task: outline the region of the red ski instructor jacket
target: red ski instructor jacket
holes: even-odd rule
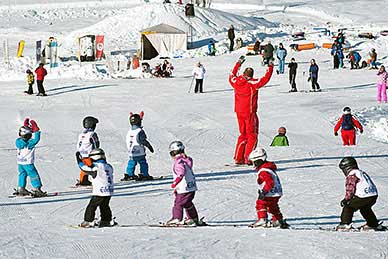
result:
[[[272,75],[273,71],[273,65],[269,66],[265,74],[261,79],[253,78],[248,78],[243,75],[238,76],[237,73],[241,65],[238,61],[234,67],[229,77],[229,81],[231,85],[234,89],[235,97],[235,112],[238,113],[249,114],[257,112],[258,100],[258,89],[266,85],[269,81]]]
[[[43,67],[39,66],[35,71],[35,72],[37,76],[37,80],[39,81],[44,80],[44,78],[47,74],[47,70]]]

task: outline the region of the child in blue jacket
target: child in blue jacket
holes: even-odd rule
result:
[[[29,195],[36,197],[42,197],[48,194],[40,189],[42,185],[40,177],[36,168],[34,164],[35,158],[35,147],[40,140],[40,130],[37,124],[34,120],[29,120],[29,118],[24,119],[24,124],[19,130],[19,135],[20,137],[16,139],[17,157],[18,169],[19,175],[18,184],[18,188],[14,194],[22,196]],[[31,192],[25,189],[27,176],[30,177],[31,183],[33,189]]]

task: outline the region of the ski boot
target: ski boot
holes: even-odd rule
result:
[[[180,221],[182,220],[176,219],[171,219],[167,221],[164,225],[169,226],[175,226],[184,225],[184,222]]]
[[[47,196],[47,192],[43,192],[40,188],[36,188],[38,189],[33,190],[31,196],[32,194],[32,197],[36,198],[40,197],[44,197]]]
[[[153,177],[149,175],[145,176],[147,175],[139,174],[137,179],[135,180],[138,181],[146,181],[153,180]]]
[[[184,221],[184,225],[195,226],[207,226],[208,224],[202,220],[205,218],[203,217],[200,219],[196,218],[190,219],[191,218],[186,218]]]
[[[376,227],[371,227],[366,224],[362,225],[359,229],[361,230],[359,231],[387,231],[388,229],[387,227],[382,225],[383,224],[382,220]]]
[[[120,178],[120,181],[126,181],[137,180],[138,178],[136,175],[130,176],[128,174],[124,174],[124,176],[121,180]]]
[[[337,231],[344,232],[348,232],[353,231],[356,229],[351,225],[353,224],[338,224],[340,225],[336,226],[335,230]]]
[[[79,227],[84,228],[91,228],[95,227],[95,223],[93,222],[84,221],[78,225]]]
[[[249,225],[249,227],[254,228],[265,228],[269,227],[268,224],[268,220],[263,218],[261,219],[260,219]]]
[[[281,219],[273,221],[272,220],[271,225],[272,227],[284,229],[287,229],[291,226],[285,221],[287,220]]]
[[[33,194],[27,190],[23,187],[18,187],[18,189],[13,189],[16,191],[12,194],[14,195],[19,196],[29,196]]]

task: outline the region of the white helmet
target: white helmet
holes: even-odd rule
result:
[[[181,141],[177,140],[172,142],[171,142],[169,146],[169,151],[171,156],[181,153],[183,153],[185,148],[184,144]]]
[[[106,160],[105,152],[100,148],[95,148],[97,149],[93,149],[89,154],[89,159],[90,157],[93,161],[102,160],[100,159],[105,160]]]
[[[19,136],[25,139],[28,139],[32,137],[32,129],[30,127],[26,126],[23,126],[19,128]]]
[[[257,147],[256,149],[252,151],[248,157],[249,160],[253,162],[259,160],[266,161],[267,157],[267,155],[266,151],[262,148],[261,147]]]

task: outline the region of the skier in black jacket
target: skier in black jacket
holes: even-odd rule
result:
[[[297,63],[296,63],[294,58],[291,58],[291,62],[288,64],[289,72],[289,81],[291,85],[291,90],[288,92],[297,92],[296,84],[295,80],[296,80],[297,67]]]

